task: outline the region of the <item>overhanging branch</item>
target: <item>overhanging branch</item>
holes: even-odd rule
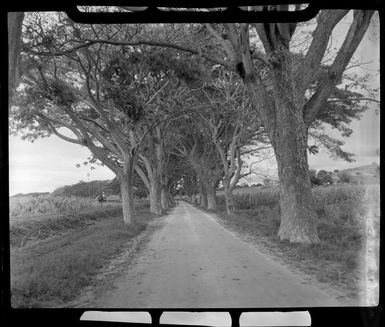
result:
[[[191,53],[202,57],[211,62],[221,65],[230,69],[232,68],[232,65],[226,61],[215,58],[203,53],[199,50],[186,47],[166,42],[155,41],[149,40],[127,41],[120,41],[97,39],[99,40],[85,40],[85,43],[73,47],[65,50],[54,52],[41,52],[30,50],[28,52],[39,55],[56,56],[60,56],[68,54],[91,46],[95,44],[104,44],[120,46],[125,46],[146,45],[151,46],[171,48],[185,52]]]
[[[306,124],[308,127],[312,123],[330,95],[335,86],[339,83],[343,73],[360,43],[369,25],[371,17],[375,11],[365,10],[358,10],[354,12],[354,18],[343,43],[340,48],[333,62],[328,71],[328,73],[319,84],[315,92],[304,106],[303,116]]]
[[[76,144],[83,145],[84,145],[83,141],[78,139],[74,139],[66,136],[57,131],[57,130],[53,125],[51,122],[47,121],[49,128],[54,134],[65,141]]]

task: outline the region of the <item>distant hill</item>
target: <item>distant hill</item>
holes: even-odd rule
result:
[[[44,195],[48,195],[51,193],[49,192],[32,192],[30,193],[19,193],[12,196],[10,197],[14,198],[21,197],[26,197],[30,196],[34,197]]]
[[[120,196],[120,184],[117,178],[111,179],[113,180],[95,181],[87,182],[81,181],[78,183],[71,185],[62,186],[50,194],[53,196],[64,196],[69,197],[69,196],[92,197],[94,198],[98,195],[103,191],[105,192],[108,198],[115,199]],[[134,190],[134,196],[140,198],[146,197],[146,193],[144,190],[144,184],[140,183],[140,179],[135,179]]]
[[[119,183],[116,178],[112,180],[97,181],[85,182],[81,182],[71,185],[67,185],[59,188],[52,192],[53,196],[70,196],[91,197],[96,197],[103,189],[107,195],[120,195],[120,188]]]
[[[342,170],[352,174],[357,174],[357,173],[361,174],[370,175],[376,175],[378,172],[379,166],[377,163],[373,162],[372,164],[358,167],[346,169]]]
[[[341,173],[341,172],[345,172],[349,174],[350,175],[352,180],[351,182],[357,184],[379,184],[380,167],[377,163],[373,163],[369,165],[368,165],[351,168],[346,169],[342,170],[336,173],[334,171],[333,175],[337,175]]]

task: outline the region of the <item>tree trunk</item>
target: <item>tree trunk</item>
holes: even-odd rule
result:
[[[316,214],[314,210],[307,156],[307,128],[305,124],[303,115],[304,97],[299,92],[292,71],[291,57],[287,45],[282,44],[282,40],[276,40],[279,44],[270,55],[274,60],[272,67],[273,79],[273,98],[270,97],[255,76],[249,67],[245,80],[250,96],[253,105],[260,116],[274,149],[277,162],[280,185],[281,224],[278,233],[280,239],[292,242],[307,243],[319,243],[316,221]]]
[[[162,210],[167,210],[169,207],[169,194],[167,188],[163,186],[161,190],[161,204]]]
[[[123,216],[123,220],[125,224],[131,224],[134,216],[135,211],[134,204],[133,188],[132,181],[132,176],[129,175],[131,174],[126,174],[120,178],[121,194],[122,206]]]
[[[207,189],[207,209],[211,210],[215,210],[217,209],[216,196],[216,192],[214,187],[210,186]]]
[[[168,193],[168,201],[169,207],[174,207],[175,205],[175,199],[173,195],[172,196],[169,190]]]
[[[18,85],[20,73],[20,53],[22,41],[21,37],[22,29],[22,24],[24,17],[24,12],[9,12],[8,15],[8,29],[9,65],[9,86],[8,84],[9,103],[11,104],[15,90]]]
[[[298,88],[293,77],[291,59],[288,48],[280,44],[274,53],[278,59],[278,64],[274,66],[273,71],[274,78],[273,82],[274,86],[273,90],[276,109],[276,128],[270,131],[269,136],[274,148],[278,167],[278,172],[280,183],[281,224],[278,233],[279,239],[302,243],[319,243],[317,228],[317,217],[314,207],[307,156],[308,133],[303,114],[303,97],[298,92]]]
[[[226,211],[229,215],[230,214],[233,212],[233,198],[232,189],[230,189],[230,186],[228,181],[225,177],[223,180],[223,181],[225,197],[226,207]]]
[[[207,202],[208,202],[206,189],[202,183],[200,183],[200,187],[199,202],[200,207],[207,209]]]
[[[231,189],[228,189],[225,193],[226,203],[226,207],[228,215],[229,214],[233,213],[234,209],[234,201],[233,194]]]
[[[150,192],[149,196],[150,202],[150,212],[158,215],[162,214],[161,195],[161,189],[160,184],[155,181],[151,181]]]
[[[307,129],[303,121],[298,120],[298,116],[292,114],[289,108],[285,107],[280,111],[286,114],[280,116],[278,120],[279,128],[275,131],[273,145],[278,166],[278,172],[280,183],[281,224],[278,233],[280,239],[292,242],[307,243],[318,243],[319,241],[317,230],[316,214],[314,210],[314,204],[310,180],[307,155]],[[296,124],[292,121],[296,119]]]
[[[162,139],[161,134],[160,127],[156,126],[153,137],[154,147],[155,160],[152,161],[153,163],[152,180],[150,180],[151,189],[152,195],[150,195],[150,202],[152,198],[152,206],[150,203],[150,208],[152,208],[152,212],[159,215],[163,214],[162,191],[163,191],[162,178],[164,167],[164,151],[163,146],[161,140]]]
[[[204,208],[202,209],[207,209],[208,207],[208,199],[207,194],[203,193],[201,193],[200,196],[199,203],[200,207]]]

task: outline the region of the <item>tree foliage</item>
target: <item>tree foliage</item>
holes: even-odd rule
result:
[[[352,134],[350,123],[359,118],[368,107],[364,100],[377,93],[374,89],[366,88],[368,81],[347,72],[347,68],[369,24],[373,11],[354,10],[343,42],[334,50],[329,45],[334,27],[348,14],[348,10],[322,10],[311,23],[218,24],[80,25],[69,20],[63,13],[28,13],[23,34],[23,84],[18,101],[12,110],[11,128],[15,133],[25,129],[25,137],[31,140],[54,134],[66,141],[89,147],[93,160],[99,160],[116,174],[122,183],[132,184],[135,170],[150,193],[172,189],[181,180],[190,178],[174,167],[187,161],[195,172],[201,194],[206,193],[213,201],[216,188],[222,178],[235,180],[243,163],[242,157],[251,149],[257,149],[256,132],[261,132],[263,143],[271,143],[277,158],[281,188],[282,221],[280,237],[305,241],[317,241],[310,187],[311,176],[308,170],[307,153],[316,154],[320,148],[326,149],[334,157],[351,161],[353,155],[342,150],[343,141],[329,135],[327,127],[338,130],[344,138]],[[292,235],[291,230],[304,230],[304,235]],[[266,10],[286,9],[282,7],[266,6]]]

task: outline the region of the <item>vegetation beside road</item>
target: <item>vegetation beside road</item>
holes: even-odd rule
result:
[[[52,215],[38,216],[18,217],[17,219],[11,220],[10,231],[10,247],[17,247],[24,246],[29,243],[37,240],[41,240],[53,236],[58,235],[78,229],[86,227],[95,223],[95,221],[105,218],[118,217],[121,213],[121,208],[117,206],[114,208],[98,208],[76,213],[67,213]]]
[[[17,229],[11,226],[11,299],[12,307],[46,307],[61,306],[79,295],[83,287],[92,284],[92,279],[103,265],[107,264],[113,255],[119,252],[122,246],[145,230],[149,222],[158,215],[149,213],[148,204],[141,203],[137,208],[137,214],[131,225],[125,225],[121,218],[121,209],[115,209],[114,214],[106,215],[95,212],[95,215],[84,216],[78,215],[68,218],[30,222],[16,225]],[[26,243],[22,241],[26,229],[40,228],[44,222],[46,230],[41,229],[43,234],[50,230],[49,236],[53,236],[52,231],[57,233],[55,237],[48,237],[42,240],[35,237],[33,242]]]
[[[38,196],[10,197],[10,208],[9,210],[10,217],[16,217],[30,215],[76,213],[82,210],[100,208],[100,204],[92,198],[73,196],[69,197],[65,196],[40,195]],[[114,203],[105,203],[103,207],[113,207]]]
[[[362,186],[356,185],[342,185],[344,186],[317,187],[312,190],[315,200],[315,209],[318,215],[318,231],[321,243],[310,245],[280,241],[277,235],[280,222],[279,190],[275,188],[255,190],[250,194],[243,191],[234,195],[235,209],[233,214],[226,214],[224,195],[218,195],[218,210],[214,212],[226,225],[249,235],[261,242],[273,253],[288,263],[293,264],[301,270],[315,277],[318,281],[327,283],[343,291],[348,297],[357,299],[362,297],[359,281],[364,269],[363,263],[366,259],[364,251],[368,240],[368,224],[373,223],[375,235],[371,235],[378,245],[379,235],[380,200],[379,185]]]

